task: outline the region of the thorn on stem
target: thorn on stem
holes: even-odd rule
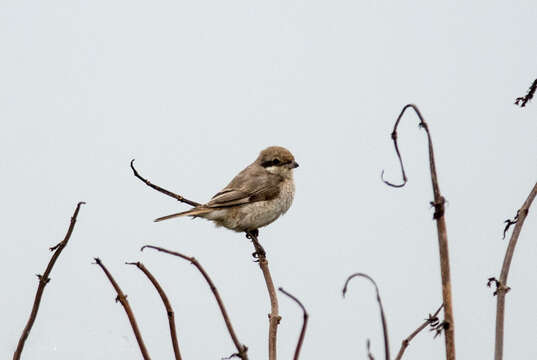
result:
[[[431,327],[430,331],[435,331],[435,335],[433,337],[434,339],[441,335],[442,331],[444,331],[448,330],[450,326],[449,322],[445,321],[439,322],[437,321],[435,325],[433,326],[431,323]]]
[[[441,195],[440,201],[436,202],[432,201],[430,203],[431,207],[434,207],[435,210],[433,215],[433,219],[436,220],[440,218],[444,215],[445,202],[446,202],[444,197],[442,196]]]
[[[515,100],[514,104],[521,107],[525,107],[528,102],[532,99],[537,89],[537,79],[533,81],[533,82],[530,86],[526,95],[522,97],[517,97]]]
[[[505,220],[504,223],[506,223],[506,225],[503,232],[503,239],[505,239],[507,231],[508,231],[511,226],[517,223],[519,218],[520,212],[520,210],[518,210],[515,216],[512,220],[510,219]]]
[[[496,290],[493,292],[493,296],[495,296],[499,293],[497,292],[503,291],[506,293],[510,291],[511,289],[512,288],[503,285],[499,280],[494,277],[489,277],[487,283],[487,287],[492,287],[492,285],[494,285]]]

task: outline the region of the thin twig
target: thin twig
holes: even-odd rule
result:
[[[269,296],[271,307],[271,312],[269,315],[269,335],[268,340],[269,360],[276,360],[277,356],[277,328],[280,322],[281,318],[279,314],[279,308],[277,294],[275,288],[268,265],[265,251],[259,243],[256,232],[247,232],[247,237],[251,239],[255,249],[254,255],[257,259],[260,268],[263,274]]]
[[[380,311],[381,319],[383,330],[384,343],[385,351],[385,359],[390,360],[389,339],[388,334],[387,323],[380,295],[378,287],[375,281],[368,275],[364,273],[355,273],[350,275],[345,282],[342,292],[343,297],[345,297],[350,280],[356,277],[361,277],[365,278],[371,282],[374,286],[376,291],[376,296]]]
[[[303,323],[299,337],[299,339],[296,347],[294,356],[293,360],[298,360],[300,352],[303,342],[305,334],[309,316],[305,308],[301,302],[297,298],[280,287],[279,291],[283,293],[289,297],[299,305],[303,312]]]
[[[438,315],[443,306],[442,304],[436,311],[433,315],[429,314],[429,317],[415,330],[406,338],[402,341],[402,344],[400,349],[396,357],[395,356],[395,360],[400,360],[402,357],[406,349],[409,345],[413,338],[429,325],[434,324],[438,322]]]
[[[537,182],[532,189],[529,195],[517,213],[516,223],[508,245],[503,263],[499,280],[496,280],[497,305],[496,314],[495,348],[495,360],[501,360],[503,357],[504,322],[505,308],[505,295],[510,289],[507,285],[507,280],[515,248],[523,225],[528,213],[530,207],[537,194]]]
[[[148,353],[144,343],[133,313],[130,306],[126,296],[121,289],[111,274],[99,258],[94,258],[95,262],[104,272],[106,276],[114,288],[117,294],[116,301],[121,303],[127,315],[134,333],[143,357],[146,360],[150,360],[150,357]]]
[[[148,186],[160,192],[177,200],[181,202],[186,203],[192,206],[197,206],[201,205],[201,204],[191,200],[187,199],[180,195],[174,193],[161,187],[151,183],[151,182],[140,175],[133,165],[135,160],[131,160],[130,166],[133,171],[134,175]]]
[[[521,97],[517,97],[514,104],[521,107],[525,107],[528,102],[532,99],[537,89],[537,79],[533,81],[533,82],[530,86],[525,96]]]
[[[429,161],[430,173],[434,197],[434,201],[430,203],[435,209],[433,217],[436,221],[439,246],[443,301],[444,307],[444,322],[446,350],[446,360],[455,360],[454,315],[453,317],[452,297],[450,271],[449,254],[447,234],[447,229],[445,221],[445,199],[440,192],[437,174],[432,141],[428,126],[416,105],[412,104],[407,104],[402,110],[396,121],[391,135],[400,164],[403,177],[403,184],[393,184],[383,179],[386,184],[393,187],[401,187],[405,185],[407,180],[401,156],[399,151],[397,139],[397,129],[400,121],[406,110],[410,108],[415,111],[420,121],[419,126],[426,131],[428,141]]]
[[[174,313],[173,309],[168,299],[166,294],[156,279],[149,271],[142,262],[127,262],[126,264],[130,265],[134,265],[138,267],[146,276],[151,282],[159,294],[162,300],[165,307],[168,319],[173,349],[176,360],[182,360],[180,353],[176,330],[175,322]]]
[[[367,355],[369,360],[376,360],[371,352],[371,346],[370,339],[367,339],[366,341],[366,345]]]
[[[54,252],[46,268],[45,272],[41,275],[37,275],[39,283],[30,316],[23,330],[13,357],[14,360],[20,359],[25,342],[36,319],[42,297],[45,287],[50,280],[49,276],[56,261],[68,242],[70,238],[74,228],[81,205],[86,203],[84,202],[79,202],[76,207],[71,219],[67,232],[63,240],[56,245],[49,248],[49,250]]]
[[[205,279],[214,295],[219,307],[225,322],[227,328],[233,342],[238,352],[237,354],[240,358],[244,360],[248,359],[247,352],[248,348],[244,345],[240,343],[236,335],[222,300],[216,287],[207,273],[198,261],[194,257],[186,256],[186,255],[159,247],[150,245],[146,245],[141,248],[141,252],[146,248],[152,249],[172,255],[176,256],[191,262],[199,271]]]

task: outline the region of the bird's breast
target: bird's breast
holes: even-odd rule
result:
[[[288,179],[283,182],[279,196],[275,199],[279,204],[281,214],[287,212],[291,205],[293,201],[295,192],[295,187],[293,179]]]

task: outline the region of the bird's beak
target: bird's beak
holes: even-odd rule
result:
[[[294,161],[291,166],[293,168],[298,168],[299,166],[299,164],[295,161]]]

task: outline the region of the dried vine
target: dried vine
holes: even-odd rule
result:
[[[36,319],[42,297],[45,287],[50,280],[49,276],[56,261],[68,242],[70,238],[74,228],[81,205],[86,203],[84,202],[79,202],[76,207],[74,213],[71,218],[70,224],[64,239],[59,243],[48,250],[53,251],[54,252],[46,268],[45,272],[41,275],[37,275],[39,282],[32,309],[29,318],[18,342],[17,347],[14,353],[13,359],[16,360],[20,359],[24,346],[26,340]]]
[[[435,208],[433,219],[436,221],[439,247],[442,284],[442,291],[444,310],[444,319],[443,324],[445,332],[446,356],[446,360],[455,360],[455,352],[454,321],[452,299],[450,268],[447,232],[445,217],[445,199],[440,192],[434,156],[433,145],[428,125],[416,105],[412,104],[407,104],[403,108],[396,121],[391,136],[399,162],[402,174],[403,180],[402,184],[394,184],[384,180],[382,172],[382,178],[385,183],[392,187],[402,187],[407,183],[407,178],[398,145],[397,129],[401,119],[407,109],[413,109],[416,113],[420,121],[419,126],[424,129],[427,135],[428,143],[429,161],[430,173],[434,197],[434,201],[430,203]]]

